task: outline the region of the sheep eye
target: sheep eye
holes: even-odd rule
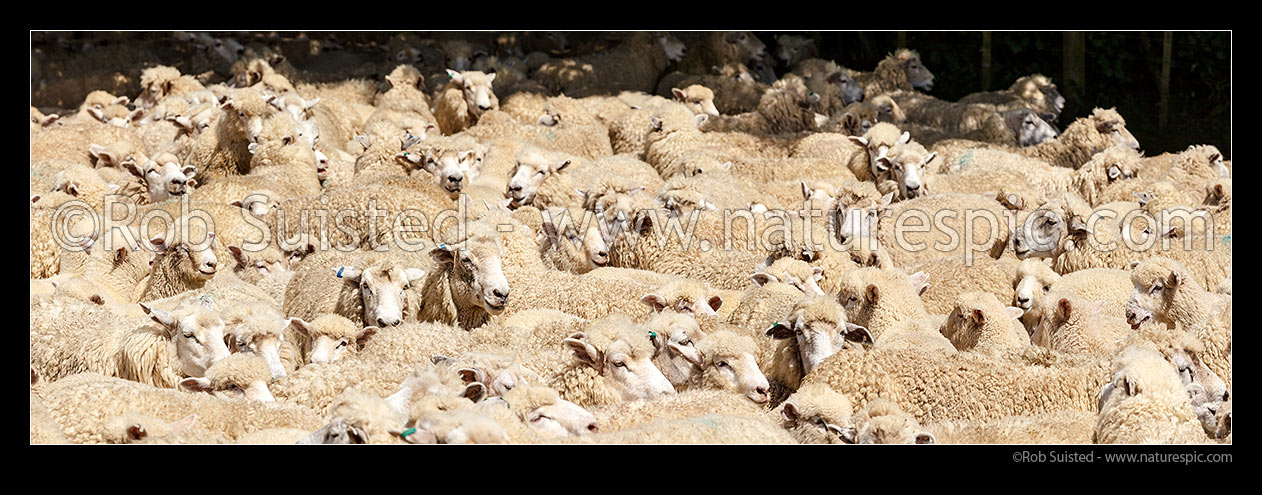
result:
[[[694,343],[690,340],[691,339],[680,342],[680,345],[690,346]]]
[[[1151,291],[1151,293],[1155,294],[1162,291],[1163,289],[1162,285],[1158,284],[1154,285]]]
[[[340,341],[337,347],[339,348],[344,347],[347,345],[347,341],[345,340],[341,340],[343,341]]]
[[[1050,290],[1050,286],[1044,286],[1043,289],[1044,292],[1049,292]]]
[[[619,367],[625,368],[626,366],[625,362],[619,361],[617,362],[613,362],[614,366]]]
[[[463,263],[470,264],[472,263],[471,259],[467,257],[464,257],[462,260]]]
[[[728,364],[724,361],[718,361],[717,363],[716,361],[716,366],[721,367],[728,367]]]
[[[543,415],[539,415],[534,417],[529,421],[534,422],[538,422],[544,419],[548,419],[548,417]]]

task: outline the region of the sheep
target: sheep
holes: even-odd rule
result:
[[[281,357],[281,349],[285,339],[284,332],[291,322],[265,302],[255,302],[227,308],[221,314],[226,329],[225,334],[231,336],[228,342],[231,351],[259,356],[264,360],[272,378],[281,378],[287,373]]]
[[[819,101],[819,95],[809,91],[799,77],[788,77],[775,82],[761,97],[756,111],[730,116],[719,116],[706,119],[701,129],[708,132],[722,131],[733,132],[743,132],[755,135],[765,136],[814,130],[827,119],[813,111],[813,105]]]
[[[402,152],[408,161],[416,160],[420,162],[422,169],[432,175],[435,183],[452,199],[458,197],[464,187],[477,179],[482,172],[484,159],[488,149],[471,138],[463,135],[451,138],[440,137],[428,138],[422,141],[418,152]],[[358,168],[361,162],[357,162],[357,174],[362,173],[370,168]]]
[[[748,273],[761,259],[758,255],[735,250],[721,249],[714,241],[681,238],[679,242],[670,239],[668,229],[674,230],[678,225],[671,227],[679,219],[666,219],[667,226],[661,226],[661,219],[667,216],[662,210],[652,209],[635,212],[634,224],[635,228],[617,232],[609,246],[610,266],[651,270],[678,276],[696,278],[707,282],[715,288],[740,290],[748,286]],[[612,213],[606,212],[607,217]]]
[[[147,414],[135,413],[126,413],[107,419],[100,433],[104,443],[115,444],[186,444],[190,443],[209,444],[220,444],[229,443],[223,434],[216,432],[208,432],[197,423],[197,414],[191,414],[175,421],[168,422]]]
[[[696,367],[684,389],[698,388],[702,387],[734,391],[759,404],[767,403],[771,398],[769,382],[759,368],[756,358],[758,347],[753,338],[736,328],[719,325],[716,330],[707,333],[695,346],[698,355],[695,361],[690,360],[690,353],[680,353]]]
[[[248,173],[251,160],[248,145],[256,141],[263,126],[263,119],[275,112],[258,91],[247,88],[236,90],[220,106],[221,116],[215,120],[211,127],[199,134],[184,162],[197,167],[197,175],[207,184],[217,178]]]
[[[563,398],[581,406],[608,404],[672,394],[676,392],[671,384],[652,362],[653,346],[641,328],[624,315],[615,314],[595,320],[585,331],[574,333],[562,342],[564,348],[572,352],[573,362],[544,373],[550,376],[548,385],[557,390]]]
[[[1123,270],[1093,268],[1072,272],[1062,276],[1055,273],[1046,260],[1030,258],[1022,261],[1014,277],[1015,290],[1014,299],[1016,306],[1028,312],[1021,319],[1031,332],[1042,316],[1037,309],[1043,296],[1050,291],[1065,292],[1079,296],[1088,301],[1105,301],[1100,313],[1105,316],[1124,317],[1125,298],[1129,296],[1131,286],[1129,273]]]
[[[1057,91],[1056,86],[1050,79],[1042,74],[1032,74],[1018,78],[1007,90],[971,93],[959,99],[959,103],[983,103],[995,105],[999,108],[1005,110],[1021,107],[1028,108],[1035,111],[1041,116],[1047,116],[1050,123],[1056,121],[1064,107],[1065,101],[1064,97]]]
[[[477,71],[468,71],[458,72],[447,68],[449,80],[446,84],[434,97],[434,114],[441,132],[445,135],[452,135],[476,124],[483,113],[499,107],[499,102],[491,86],[497,74],[487,74]]]
[[[591,412],[563,398],[554,390],[545,386],[525,384],[514,388],[503,395],[499,401],[483,401],[470,408],[493,418],[506,428],[512,441],[522,443],[543,443],[558,438],[590,435],[600,431],[599,422]]]
[[[834,444],[853,443],[855,439],[855,429],[850,423],[853,413],[852,405],[846,396],[833,390],[826,385],[817,383],[801,387],[779,406],[780,415],[784,419],[782,424],[802,444]]]
[[[552,207],[546,210],[540,233],[540,256],[546,266],[558,270],[569,271],[575,273],[585,273],[607,264],[609,260],[608,248],[601,235],[599,226],[588,222],[579,222],[576,218],[587,217],[588,213],[584,210],[567,209]],[[587,224],[585,229],[580,227]]]
[[[635,428],[581,437],[574,439],[563,439],[561,443],[607,444],[707,444],[730,443],[753,444],[796,444],[795,438],[782,428],[762,418],[712,414],[688,418],[654,421],[642,424]]]
[[[697,368],[696,362],[700,362],[702,358],[696,344],[705,336],[694,318],[685,314],[668,311],[654,314],[644,325],[650,330],[650,338],[656,349],[653,362],[662,372],[677,390],[688,382]]]
[[[122,226],[103,233],[96,240],[84,233],[84,244],[81,250],[68,249],[52,246],[60,255],[56,257],[55,273],[74,274],[97,286],[101,296],[106,300],[117,302],[132,302],[139,301],[140,294],[151,271],[149,261],[153,258],[147,253],[143,253],[139,243],[134,243],[137,235],[130,227]],[[50,232],[50,228],[39,230],[32,228],[33,241],[39,234]],[[80,233],[73,229],[69,233]],[[112,249],[106,250],[106,245]]]
[[[853,432],[852,443],[863,444],[936,444],[936,439],[932,433],[923,430],[918,422],[909,414],[903,411],[895,402],[881,398],[869,401],[851,417]]]
[[[595,193],[608,181],[608,170],[615,169],[620,171],[617,183],[636,184],[655,190],[662,183],[656,171],[648,164],[626,155],[618,155],[590,161],[562,153],[549,152],[532,145],[526,145],[517,155],[516,164],[509,173],[510,178],[506,194],[514,200],[510,204],[514,206],[533,204],[540,207],[553,206],[567,207],[582,206],[586,199],[584,194]]]
[[[65,160],[86,165],[103,166],[119,166],[133,156],[140,146],[141,138],[135,129],[129,127],[105,126],[96,123],[84,124],[73,123],[49,128],[33,136],[30,143],[30,159],[32,163],[47,160]],[[103,146],[97,143],[108,143]]]
[[[865,328],[880,349],[895,348],[938,349],[948,354],[955,353],[956,347],[939,331],[943,318],[929,315],[917,295],[924,280],[924,273],[909,277],[900,272],[869,267],[849,271],[842,278],[837,298],[845,309],[849,320]]]
[[[1029,415],[1062,410],[1095,411],[1097,393],[1108,380],[1107,360],[1061,354],[1046,350],[1027,350],[1016,356],[1001,359],[970,352],[952,354],[916,349],[879,349],[865,350],[856,348],[839,351],[803,378],[802,385],[825,383],[861,406],[880,396],[890,400],[922,422],[929,423],[944,420],[961,420],[988,421],[1012,415]]]
[[[531,77],[556,94],[563,93],[572,97],[583,97],[598,93],[614,93],[625,90],[652,92],[661,74],[672,61],[678,61],[683,55],[683,44],[668,33],[633,32],[614,49],[575,58],[550,61],[539,67]]]
[[[871,333],[865,328],[847,321],[846,311],[831,298],[819,296],[813,297],[809,296],[798,300],[784,320],[776,321],[764,334],[781,341],[769,358],[763,354],[760,360],[767,369],[768,379],[790,391],[800,388],[802,378],[827,358],[844,348],[874,341]],[[783,400],[784,390],[780,389],[771,403]]]
[[[499,234],[471,227],[470,236],[452,244],[440,244],[428,251],[436,266],[425,279],[420,291],[422,304],[417,317],[418,321],[437,321],[450,324],[457,324],[466,330],[480,326],[491,316],[501,313],[509,302],[510,286],[502,268],[501,240]]]
[[[1031,415],[1022,415],[1010,416],[987,422],[973,421],[944,421],[926,425],[926,429],[935,439],[935,443],[942,444],[1084,444],[1091,443],[1091,434],[1095,427],[1097,416],[1096,412],[1082,411],[1058,411]]]
[[[172,296],[190,290],[204,288],[217,272],[218,258],[215,253],[215,242],[216,234],[185,217],[171,223],[163,234],[152,237],[147,241],[154,251],[153,268],[143,289],[140,293],[139,301],[144,302]],[[200,242],[192,242],[197,239],[205,239]]]
[[[367,253],[353,258],[349,264],[329,266],[343,261],[349,257],[333,252],[328,255],[321,253],[299,267],[285,290],[284,314],[308,320],[326,312],[347,318],[357,327],[363,326],[365,322],[382,327],[397,325],[405,319],[417,317],[418,297],[425,292],[417,283],[425,279],[427,271],[417,266],[427,266],[406,253]]]
[[[142,90],[134,102],[136,107],[146,109],[150,108],[166,97],[184,95],[207,89],[192,76],[180,74],[176,68],[159,65],[144,70],[141,74],[140,83]]]
[[[1110,380],[1100,391],[1099,414],[1092,437],[1093,443],[1207,443],[1208,439],[1192,408],[1185,389],[1171,365],[1157,352],[1149,346],[1132,346],[1124,349],[1114,358]]]
[[[1179,261],[1159,256],[1131,264],[1131,281],[1134,287],[1126,304],[1126,320],[1135,330],[1149,320],[1171,327],[1178,326],[1193,334],[1205,343],[1205,351],[1201,358],[1230,388],[1231,380],[1231,297],[1207,292],[1197,280],[1189,275],[1188,269]]]
[[[958,351],[970,351],[995,355],[1001,355],[1009,351],[1018,351],[1031,343],[1031,338],[1017,319],[1024,313],[1018,308],[1006,307],[992,294],[985,292],[966,292],[957,296],[954,306],[941,330],[942,335],[948,338]],[[1056,349],[1071,352],[1056,346],[1048,346]]]
[[[189,377],[180,381],[180,388],[194,392],[209,392],[220,398],[245,398],[249,400],[274,403],[275,399],[271,394],[267,386],[272,377],[267,364],[261,357],[246,353],[235,353],[216,362],[207,369],[204,377]]]
[[[1067,127],[1056,139],[1036,145],[1016,148],[1004,148],[1017,154],[1041,160],[1053,166],[1077,169],[1089,161],[1094,154],[1114,145],[1138,149],[1140,144],[1126,128],[1124,119],[1113,109],[1095,108],[1090,116],[1077,119]],[[965,146],[961,148],[948,147],[939,142],[933,149],[941,153],[947,165],[957,163],[963,154],[973,146]]]
[[[362,392],[382,397],[386,397],[396,392],[412,372],[414,367],[412,363],[389,361],[376,362],[350,358],[334,362],[313,364],[303,366],[270,384],[269,388],[279,402],[297,404],[324,413],[342,392],[351,387],[355,387]],[[316,426],[323,426],[327,421]]]
[[[169,153],[160,153],[142,163],[127,162],[123,167],[139,180],[144,186],[147,192],[137,204],[147,204],[163,202],[172,197],[176,197],[190,192],[196,184],[194,177],[196,173],[196,167],[191,165],[181,166],[177,158]]]
[[[702,38],[679,60],[678,67],[682,72],[697,73],[703,73],[713,66],[721,66],[728,63],[744,63],[762,57],[766,54],[766,46],[754,33],[746,31],[737,31],[729,32],[715,31],[707,34]]]
[[[745,64],[728,64],[722,67],[715,66],[705,75],[694,75],[676,71],[664,75],[657,85],[656,95],[668,98],[672,97],[687,104],[694,113],[706,113],[712,116],[737,114],[756,110],[761,95],[771,86],[755,81]],[[637,105],[642,108],[646,105]]]
[[[870,98],[886,93],[891,93],[899,90],[910,91],[917,89],[928,92],[932,89],[934,76],[921,62],[918,53],[913,50],[905,49],[899,49],[894,53],[885,57],[872,72],[866,73],[861,72],[854,75],[855,79],[862,88],[865,95]]]
[[[1014,280],[1022,263],[1010,257],[1004,257],[997,260],[985,257],[976,259],[970,264],[955,256],[948,256],[926,261],[905,268],[910,273],[923,272],[929,275],[930,286],[919,294],[929,314],[944,314],[950,312],[956,295],[966,292],[980,291],[995,295],[1001,302],[1010,302],[1014,300]]]
[[[891,182],[896,183],[897,199],[913,199],[924,194],[928,187],[920,187],[925,185],[926,171],[932,168],[931,164],[937,157],[937,153],[928,151],[917,142],[908,142],[894,145],[885,155],[877,157],[873,176],[887,178],[878,184],[878,189],[882,192],[889,192],[895,188],[891,186]]]
[[[922,128],[908,125],[906,116],[896,101],[888,95],[881,95],[862,102],[853,102],[830,113],[829,121],[820,126],[820,130],[830,132],[838,132],[853,136],[863,136],[875,125],[882,122],[904,126],[908,131]],[[922,136],[916,136],[917,141],[923,141]]]

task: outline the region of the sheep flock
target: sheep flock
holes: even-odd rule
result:
[[[616,444],[1231,443],[1231,163],[1212,143],[1148,157],[1115,108],[1061,116],[1066,101],[1048,76],[1030,73],[1005,88],[949,101],[933,97],[934,76],[915,50],[895,49],[874,67],[843,68],[799,34],[762,39],[751,32],[549,32],[405,33],[191,32],[97,33],[33,32],[30,140],[30,443],[541,443]]]

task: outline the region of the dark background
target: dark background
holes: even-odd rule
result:
[[[1066,106],[1057,124],[1062,129],[1075,119],[1089,114],[1094,107],[1116,107],[1126,120],[1128,129],[1137,137],[1147,156],[1182,150],[1193,144],[1213,144],[1231,158],[1231,32],[1173,32],[1167,125],[1162,129],[1158,122],[1159,92],[1163,44],[1163,32],[1085,32],[1085,88],[1068,83],[1064,71],[1064,33],[1059,31],[994,31],[991,40],[990,87],[982,88],[982,32],[852,31],[848,32],[791,32],[816,39],[820,58],[831,59],[852,70],[871,71],[884,56],[903,46],[917,50],[936,79],[931,95],[952,101],[975,91],[1007,89],[1018,77],[1037,72],[1050,76],[1066,99]],[[114,55],[103,63],[90,57],[60,53],[44,33],[32,32],[32,48],[45,53],[41,76],[45,82],[54,82],[61,66],[80,66],[95,71],[119,70],[136,77],[140,67],[159,63],[173,65],[185,56],[159,33],[72,33],[72,40],[112,38],[116,44],[146,49]],[[110,89],[105,81],[84,81],[60,92],[70,96],[53,102],[42,89],[31,92],[34,106],[76,107],[90,89]],[[389,38],[391,31],[367,32],[309,33],[315,38],[333,35],[340,40]],[[490,32],[477,33],[419,33],[423,36],[486,38]],[[756,32],[774,54],[776,32]],[[604,36],[600,31],[568,32],[571,42],[578,38]],[[148,60],[150,52],[160,60]]]
[[[1116,107],[1148,156],[1170,151],[1180,151],[1193,144],[1211,144],[1218,147],[1228,160],[1231,156],[1231,32],[1173,32],[1169,92],[1168,125],[1162,130],[1158,124],[1159,84],[1162,66],[1163,32],[1085,32],[1085,88],[1068,88],[1064,76],[1063,33],[1032,31],[1006,32],[994,31],[991,40],[991,90],[1005,89],[1019,77],[1036,72],[1049,76],[1066,98],[1066,107],[1057,124],[1062,129],[1076,118],[1088,115],[1094,107]],[[918,51],[925,66],[935,75],[932,96],[952,101],[982,89],[982,32],[923,32],[905,31],[906,47]],[[854,70],[871,70],[884,57],[898,48],[898,31],[877,32],[841,32],[787,33],[814,37],[822,57]],[[758,32],[759,36],[772,50],[776,33]]]

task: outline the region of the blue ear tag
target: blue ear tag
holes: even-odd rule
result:
[[[342,273],[345,267],[343,266],[344,267],[339,267],[337,274],[338,279],[339,278],[342,278]]]

